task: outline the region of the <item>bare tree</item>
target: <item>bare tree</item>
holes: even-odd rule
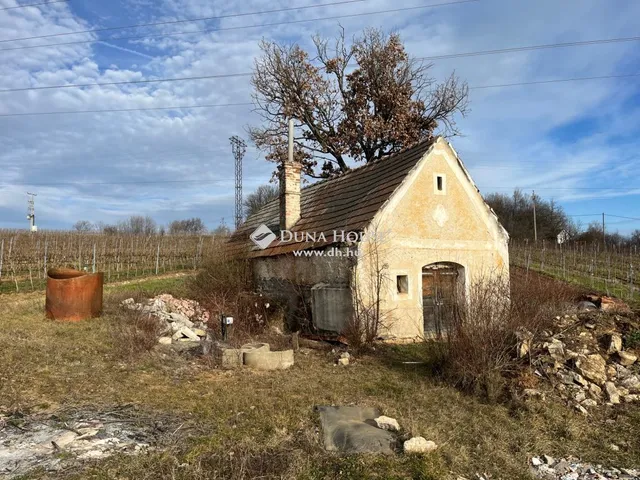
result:
[[[244,203],[245,210],[247,217],[257,212],[265,205],[278,197],[279,193],[278,187],[268,184],[257,187],[255,192],[249,194],[243,203]]]
[[[250,129],[251,138],[259,148],[268,152],[267,159],[277,162],[286,157],[287,121],[294,118],[297,134],[294,139],[296,159],[303,163],[305,173],[313,177],[325,177],[348,170],[347,157],[368,162],[385,157],[421,140],[430,138],[439,126],[446,135],[458,134],[454,115],[467,113],[469,88],[453,74],[441,84],[429,76],[430,66],[409,57],[398,34],[388,34],[376,29],[369,29],[347,46],[343,29],[333,43],[318,36],[313,37],[315,50],[313,58],[298,45],[284,45],[264,40],[261,44],[262,55],[256,62],[252,78],[254,104],[264,123]]]
[[[149,216],[133,215],[126,220],[118,222],[117,228],[119,232],[137,235],[152,235],[157,233],[157,223]]]
[[[498,216],[500,221],[509,233],[510,237],[517,240],[534,238],[533,210],[535,202],[538,238],[555,241],[559,233],[564,230],[573,239],[578,233],[578,228],[560,205],[556,204],[553,199],[547,200],[540,197],[526,194],[517,188],[511,196],[505,194],[493,193],[486,195],[485,200]]]
[[[79,220],[81,221],[77,221],[73,226],[73,229],[78,232],[82,232],[85,233],[94,230],[94,226],[90,221],[84,220]]]
[[[201,219],[197,217],[183,220],[175,220],[169,224],[169,234],[202,234],[206,232],[206,227]]]

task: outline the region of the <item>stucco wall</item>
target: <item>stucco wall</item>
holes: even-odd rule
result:
[[[439,139],[425,161],[420,163],[386,205],[378,214],[368,229],[367,236],[372,243],[361,243],[361,258],[357,272],[359,285],[367,285],[373,276],[371,266],[372,250],[379,250],[388,280],[383,296],[383,303],[386,314],[384,335],[400,338],[409,338],[423,335],[422,292],[422,267],[437,262],[454,262],[464,267],[464,283],[467,289],[480,278],[495,277],[507,279],[509,272],[507,235],[491,214],[473,185],[469,181],[447,142]],[[397,294],[396,275],[409,275],[409,291],[405,294]],[[443,191],[437,191],[436,175],[444,178]]]

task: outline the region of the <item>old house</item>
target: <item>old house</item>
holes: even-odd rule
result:
[[[301,189],[300,165],[285,163],[280,188],[280,198],[271,202],[249,218],[229,241],[233,251],[250,257],[257,287],[270,296],[278,296],[287,300],[291,312],[304,310],[318,331],[341,331],[354,316],[379,312],[381,336],[389,338],[413,338],[440,332],[455,301],[466,296],[473,282],[486,277],[509,279],[508,235],[482,197],[452,146],[444,138],[426,141],[384,159],[370,163],[329,180],[322,181]]]

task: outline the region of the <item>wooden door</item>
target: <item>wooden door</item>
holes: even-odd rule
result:
[[[422,280],[422,291],[423,307],[424,329],[425,335],[433,335],[440,336],[445,332],[453,317],[455,308],[458,279],[458,268],[451,266],[438,266],[433,268],[427,267],[423,269]]]

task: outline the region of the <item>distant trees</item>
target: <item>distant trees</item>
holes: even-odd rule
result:
[[[150,216],[132,215],[128,219],[120,221],[116,224],[106,224],[103,222],[98,222],[93,226],[93,230],[97,231],[104,234],[122,234],[145,235],[155,235],[158,231],[157,223]],[[76,223],[76,225],[82,224],[85,222],[81,221]],[[77,229],[75,225],[73,227]]]
[[[245,213],[247,217],[257,212],[265,205],[279,196],[279,189],[274,185],[267,184],[258,187],[255,192],[249,194],[243,203],[245,209]]]
[[[537,226],[537,235],[539,240],[543,239],[556,241],[559,233],[564,230],[573,238],[578,234],[578,228],[566,214],[561,206],[557,205],[553,200],[545,200],[537,196],[526,194],[517,188],[512,195],[493,193],[486,196],[485,200],[497,214],[500,221],[513,239],[534,239],[534,220],[533,212],[535,203]]]
[[[79,220],[81,221],[77,221],[73,226],[73,229],[78,232],[82,232],[84,233],[88,232],[93,231],[95,227],[94,226],[92,222],[85,220]]]
[[[607,245],[624,246],[631,246],[635,245],[640,247],[640,230],[636,230],[627,236],[623,235],[616,231],[608,231],[605,227],[605,232],[604,239]],[[601,244],[603,240],[603,234],[602,223],[599,221],[593,221],[588,225],[586,229],[580,232],[573,240],[589,243],[597,243]]]
[[[86,232],[95,231],[103,234],[112,235],[119,234],[142,235],[151,236],[149,235],[182,234],[190,234],[197,235],[207,233],[207,229],[201,218],[195,217],[187,219],[173,221],[166,227],[162,225],[159,226],[151,216],[133,215],[128,218],[120,221],[115,224],[107,224],[103,222],[98,222],[94,224],[88,221],[84,220],[79,221],[74,224],[73,229],[79,232]]]
[[[557,235],[563,231],[567,232],[570,241],[603,244],[603,230],[601,221],[597,220],[592,222],[585,228],[574,222],[564,211],[562,207],[558,205],[552,200],[545,200],[538,196],[526,194],[517,188],[511,195],[492,193],[485,197],[485,201],[496,213],[501,223],[508,232],[511,238],[515,240],[534,239],[533,208],[535,202],[538,240],[544,240],[557,241]],[[636,230],[627,236],[611,230],[605,232],[604,239],[607,245],[626,246],[640,246],[640,230]]]
[[[149,216],[133,215],[126,220],[118,222],[118,229],[121,233],[125,233],[137,235],[152,235],[157,233],[157,224],[154,219]]]
[[[202,234],[206,233],[207,229],[203,222],[200,218],[195,217],[189,219],[181,220],[177,220],[173,221],[169,224],[168,229],[169,234]]]

